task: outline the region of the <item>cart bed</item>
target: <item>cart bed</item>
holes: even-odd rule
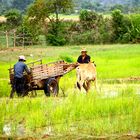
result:
[[[64,75],[72,70],[76,68],[77,65],[75,64],[68,64],[62,60],[63,61],[59,61],[46,64],[42,64],[42,60],[40,64],[36,65],[29,65],[27,64],[29,67],[31,71],[31,74],[28,81],[31,83],[33,84],[31,85],[38,85],[36,84],[43,80],[45,80],[52,77],[60,77]],[[12,85],[13,83],[14,75],[13,68],[11,68],[10,70],[9,68],[10,82]],[[37,60],[36,62],[38,62]],[[26,76],[26,73],[25,74]]]

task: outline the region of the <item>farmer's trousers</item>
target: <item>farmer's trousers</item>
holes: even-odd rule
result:
[[[25,78],[23,77],[24,78],[19,78],[15,77],[14,80],[14,87],[16,91],[18,96],[21,96],[25,94]]]

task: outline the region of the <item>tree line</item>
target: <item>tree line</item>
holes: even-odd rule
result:
[[[139,13],[140,9],[140,0],[126,0],[128,1],[120,0],[88,0],[73,0],[74,5],[74,9],[70,11],[67,11],[67,14],[78,12],[80,12],[81,9],[92,10],[96,11],[97,12],[109,12],[115,10],[113,9],[118,9],[122,11],[124,13]],[[7,11],[7,10],[12,9],[18,9],[20,12],[25,13],[29,5],[36,1],[37,0],[0,0],[0,13],[1,15]],[[55,0],[58,1],[60,0]]]
[[[81,2],[81,7],[84,9],[89,9],[94,10],[100,12],[108,12],[113,10],[117,8],[118,9],[125,13],[130,13],[128,12],[134,13],[132,12],[137,12],[139,11],[140,1],[140,0],[126,0],[128,1],[124,0],[79,0],[79,5]]]
[[[140,14],[125,14],[119,9],[114,9],[111,13],[111,15],[106,17],[102,14],[97,13],[93,10],[81,10],[79,14],[79,21],[69,20],[62,20],[59,18],[59,14],[64,12],[68,12],[72,10],[74,6],[73,0],[37,0],[29,6],[25,15],[23,16],[19,10],[13,9],[5,13],[5,17],[7,18],[7,23],[1,23],[0,26],[1,30],[8,31],[15,29],[17,35],[21,38],[17,38],[16,41],[20,47],[20,42],[22,42],[20,39],[24,36],[24,40],[28,43],[24,45],[29,45],[28,42],[32,42],[35,45],[39,43],[40,36],[45,36],[46,40],[46,44],[54,45],[56,46],[68,44],[97,44],[120,43],[136,43],[140,42]]]
[[[34,0],[0,0],[0,14],[2,15],[7,11],[11,9],[17,9],[21,12],[23,13],[27,10],[26,9],[28,6],[29,5],[32,3],[33,3]]]

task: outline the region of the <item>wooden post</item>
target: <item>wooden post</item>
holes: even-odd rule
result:
[[[16,47],[16,31],[14,29],[14,47]]]
[[[6,36],[6,46],[8,49],[9,45],[9,41],[8,36],[8,31],[5,32]]]
[[[22,46],[25,47],[24,42],[25,44],[24,36],[24,32],[23,34],[23,42]]]

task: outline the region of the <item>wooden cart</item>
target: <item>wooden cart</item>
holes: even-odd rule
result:
[[[46,64],[42,64],[42,60],[39,60],[28,64],[27,64],[30,69],[31,73],[30,75],[24,74],[25,82],[25,91],[26,91],[24,95],[20,95],[23,96],[29,95],[27,94],[30,92],[32,92],[38,90],[44,90],[46,96],[50,96],[50,94],[52,94],[56,97],[59,91],[59,81],[61,77],[71,71],[77,67],[77,63],[76,65],[75,63],[69,64],[63,61],[59,61],[51,63]],[[11,68],[9,70],[11,89],[12,88],[10,95],[11,99],[14,95],[14,92],[16,92],[15,88],[14,79],[14,72],[13,68]]]

